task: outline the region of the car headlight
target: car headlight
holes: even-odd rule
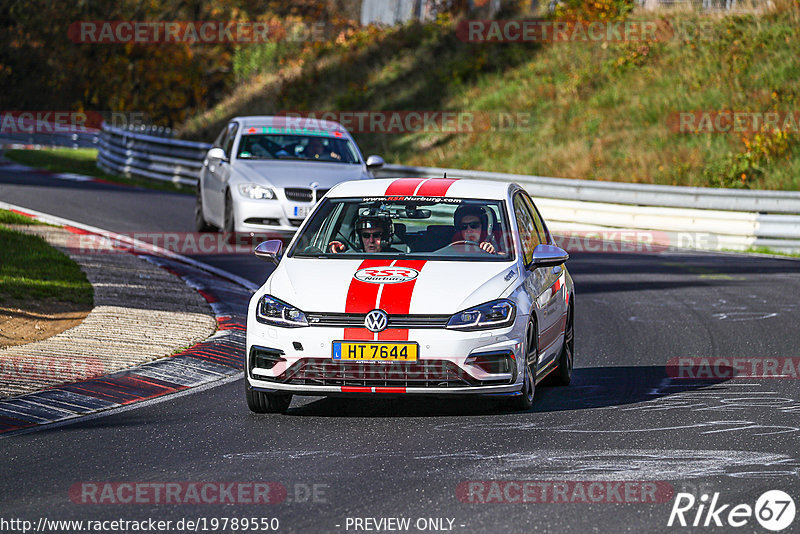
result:
[[[276,198],[275,192],[270,188],[257,184],[240,184],[239,189],[240,193],[245,196],[252,199],[272,199]]]
[[[264,295],[260,300],[256,309],[256,317],[259,322],[272,325],[284,327],[299,327],[308,326],[308,322],[304,313],[300,310],[286,303],[268,295]]]
[[[516,313],[516,306],[512,301],[505,299],[501,299],[479,305],[457,313],[452,316],[448,321],[447,328],[463,330],[475,330],[501,328],[507,327],[512,325],[514,321]]]

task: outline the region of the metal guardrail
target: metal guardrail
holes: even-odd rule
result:
[[[697,187],[672,186],[566,179],[481,171],[395,165],[386,165],[381,172],[396,175],[427,177],[442,176],[445,172],[449,178],[476,178],[520,183],[525,184],[531,193],[540,197],[635,205],[773,213],[800,214],[800,192],[756,190],[718,189]]]
[[[195,185],[206,153],[211,146],[210,144],[180,140],[112,127],[104,124],[102,129],[98,150],[98,166],[105,172],[115,175],[142,177],[188,185]]]
[[[30,133],[17,132],[11,133],[0,133],[0,146],[5,146],[6,148],[43,147],[86,148],[96,148],[100,140],[100,131],[95,132],[55,133],[40,132]]]
[[[533,196],[554,231],[586,231],[610,229],[653,230],[674,236],[673,241],[693,248],[736,249],[764,246],[786,252],[800,252],[800,192],[719,189],[590,181],[479,171],[395,165],[386,165],[377,173],[378,177],[387,176],[447,177],[495,180],[520,183]],[[178,140],[119,129],[104,125],[99,143],[98,166],[110,174],[145,177],[195,186],[204,157],[211,144]],[[703,240],[695,237],[704,233],[714,238]]]
[[[726,249],[746,249],[752,247],[768,247],[777,251],[795,253],[800,252],[800,192],[720,189],[564,179],[482,171],[396,165],[385,165],[377,176],[451,177],[456,178],[494,180],[519,183],[537,200],[537,204],[554,231],[581,232],[609,229],[653,230],[670,234],[672,243],[682,243],[693,248]]]

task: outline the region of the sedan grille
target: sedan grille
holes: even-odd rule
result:
[[[299,202],[311,202],[313,199],[313,190],[305,188],[287,188],[283,191],[285,191],[286,198],[292,201]]]
[[[307,188],[285,188],[284,191],[288,200],[296,202],[315,202],[322,198],[328,191],[328,189],[319,189],[315,190]]]

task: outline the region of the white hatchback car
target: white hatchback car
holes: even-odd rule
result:
[[[372,179],[372,173],[385,163],[379,156],[371,156],[365,161],[350,133],[337,122],[276,116],[253,116],[233,118],[219,135],[204,159],[196,191],[195,226],[197,231],[209,231],[219,228],[227,232],[293,234],[318,200],[335,184],[348,180]]]
[[[246,398],[252,412],[286,412],[293,395],[488,395],[504,397],[517,409],[531,408],[535,385],[547,377],[552,384],[569,384],[573,365],[574,341],[574,284],[564,265],[569,255],[555,245],[530,196],[517,184],[471,180],[405,178],[343,183],[331,189],[299,230],[283,255],[281,241],[267,241],[256,247],[256,254],[276,263],[276,269],[250,300],[247,323]]]

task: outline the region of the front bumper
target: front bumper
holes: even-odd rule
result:
[[[367,394],[372,394],[389,396],[404,395],[404,394],[426,396],[484,395],[489,396],[510,396],[520,394],[520,385],[514,384],[499,386],[487,386],[452,388],[387,387],[329,386],[315,386],[311,387],[305,386],[281,385],[275,388],[273,384],[268,384],[269,387],[263,386],[261,381],[249,379],[247,384],[254,390],[270,393],[277,393],[316,396],[357,396]]]
[[[499,330],[467,332],[443,329],[409,329],[408,341],[419,344],[419,359],[415,362],[364,362],[333,360],[331,343],[344,339],[344,329],[324,327],[280,328],[248,320],[246,378],[248,386],[259,391],[328,396],[368,394],[387,395],[506,395],[518,393],[522,386],[523,374],[519,371],[524,355],[522,340],[527,317],[517,317],[514,326]],[[505,372],[487,372],[484,367],[475,364],[475,357],[488,355],[507,355],[508,365]],[[255,354],[271,353],[271,368],[264,368],[264,362],[256,363]]]
[[[293,202],[286,199],[282,199],[280,195],[277,199],[265,200],[257,200],[238,195],[234,200],[234,209],[235,219],[234,224],[236,232],[250,232],[255,233],[267,231],[293,235],[297,230],[313,207],[314,202]]]

